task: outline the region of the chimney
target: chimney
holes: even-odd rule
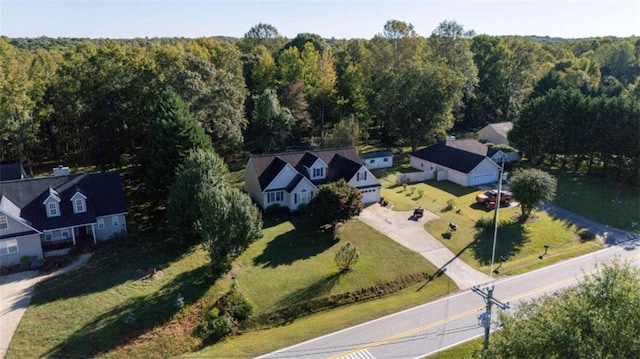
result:
[[[69,167],[60,165],[58,167],[54,168],[53,169],[53,174],[55,177],[60,176],[66,176],[70,174],[70,172]]]

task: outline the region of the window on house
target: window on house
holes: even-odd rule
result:
[[[365,171],[361,172],[358,172],[357,175],[357,181],[362,181],[366,180],[367,176],[367,172]]]
[[[103,230],[105,227],[105,225],[104,218],[98,218],[97,220],[98,228],[99,230]]]
[[[267,197],[267,201],[268,203],[281,202],[283,201],[283,191],[275,191],[277,192],[272,192],[268,193]]]
[[[74,213],[82,213],[86,211],[84,199],[80,198],[79,198],[75,200],[74,201]]]
[[[303,203],[307,203],[309,200],[309,196],[307,191],[306,190],[302,190],[301,193],[301,202]]]
[[[318,168],[314,168],[313,171],[313,176],[314,178],[319,177],[324,177],[324,168],[322,167]]]
[[[0,241],[0,255],[7,255],[11,254],[18,253],[18,245],[17,240],[14,239],[10,240]]]
[[[119,227],[119,217],[117,216],[113,216],[112,219],[112,226],[115,227]]]
[[[389,160],[389,158],[385,158],[387,157],[383,158],[383,162],[388,162]]]
[[[48,211],[48,217],[60,216],[59,215],[58,202],[50,202],[47,207]]]
[[[69,238],[69,233],[68,229],[64,229],[60,230],[53,230],[49,232],[45,232],[45,240],[50,241],[60,240]]]
[[[8,220],[7,216],[1,215],[0,216],[0,230],[3,230],[8,229]]]
[[[369,162],[370,164],[374,164],[375,162],[374,158],[373,160],[372,158]]]

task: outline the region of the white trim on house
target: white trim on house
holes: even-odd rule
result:
[[[47,217],[56,217],[61,215],[60,210],[59,203],[54,201],[49,201],[46,205],[47,213]]]
[[[4,215],[0,215],[0,231],[4,230],[8,230],[9,228],[8,216]]]
[[[8,238],[10,239],[6,239],[0,240],[0,256],[7,255],[9,255],[19,253],[19,249],[18,242],[16,238]],[[9,243],[14,243],[10,247]],[[11,248],[15,248],[15,250],[11,251]]]
[[[86,201],[87,197],[81,193],[80,192],[76,192],[71,198],[72,206],[75,214],[81,213],[85,213],[87,209],[86,206]]]

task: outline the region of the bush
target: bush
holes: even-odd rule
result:
[[[216,341],[222,338],[231,332],[234,325],[233,321],[229,316],[220,313],[220,311],[216,306],[208,312],[199,324],[197,328],[198,334],[204,339],[208,341]]]
[[[447,206],[445,207],[445,211],[450,211],[456,208],[456,203],[453,199],[449,199],[447,202]]]
[[[579,235],[581,241],[585,242],[594,240],[596,237],[596,235],[588,230],[584,229],[583,229],[578,232],[578,236]]]
[[[355,245],[349,242],[340,248],[337,252],[335,256],[335,262],[339,269],[343,272],[350,271],[353,267],[359,260],[359,253]]]

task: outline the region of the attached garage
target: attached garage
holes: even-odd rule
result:
[[[362,195],[362,202],[365,204],[377,203],[379,202],[381,198],[381,194],[380,187],[372,187],[368,188],[360,189],[360,191]]]

